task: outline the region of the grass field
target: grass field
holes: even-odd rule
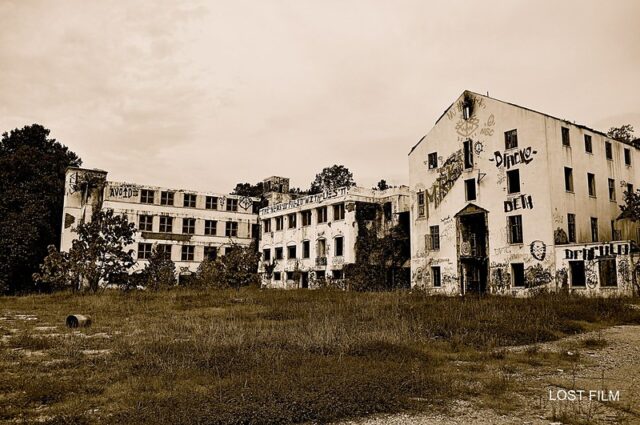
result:
[[[511,353],[500,347],[548,341],[569,334],[622,323],[640,323],[640,311],[628,307],[625,299],[589,299],[558,295],[545,295],[530,299],[494,298],[441,298],[409,293],[361,293],[330,291],[288,291],[245,289],[238,292],[178,290],[156,293],[140,292],[132,293],[108,292],[96,295],[73,295],[68,293],[0,298],[0,420],[13,422],[134,424],[143,423],[282,423],[313,421],[323,422],[377,413],[432,409],[446,410],[452,399],[471,399],[497,409],[512,408],[510,372],[536,367],[559,366],[571,360],[535,349]],[[94,326],[73,331],[64,327],[65,316],[71,313],[91,314]]]

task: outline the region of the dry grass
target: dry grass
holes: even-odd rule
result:
[[[0,421],[131,424],[146,423],[285,423],[312,421],[324,422],[379,412],[445,408],[452,398],[488,398],[497,409],[508,409],[512,377],[532,367],[556,366],[566,360],[529,349],[526,353],[509,353],[499,347],[548,341],[570,333],[621,323],[640,323],[640,311],[628,308],[626,299],[584,299],[565,296],[542,296],[526,300],[506,298],[444,298],[405,293],[350,293],[330,291],[265,291],[247,290],[201,292],[181,290],[156,293],[109,293],[85,296],[60,294],[1,299],[0,307],[5,320],[0,320]],[[75,331],[64,328],[64,319],[68,313],[91,314],[94,327]],[[16,314],[34,314],[39,320],[21,320]],[[55,325],[57,329],[37,328]]]

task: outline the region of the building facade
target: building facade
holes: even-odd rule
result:
[[[404,216],[408,232],[409,192],[407,186],[380,191],[356,187],[338,189],[320,194],[305,196],[282,203],[270,205],[260,210],[261,233],[260,242],[261,260],[259,270],[263,277],[263,286],[278,288],[314,288],[329,280],[342,282],[348,265],[356,263],[357,259],[356,243],[365,230],[375,231],[377,236],[387,234],[392,227],[402,224]]]
[[[154,248],[160,249],[175,262],[178,273],[193,273],[205,258],[213,259],[223,254],[234,245],[247,246],[258,237],[258,212],[259,199],[234,195],[164,188],[135,184],[108,181],[106,171],[77,168],[69,168],[66,173],[61,250],[68,251],[76,234],[72,231],[78,224],[91,219],[92,212],[97,208],[112,209],[115,213],[126,215],[129,221],[136,226],[135,242],[129,248],[134,250],[134,257],[138,260],[132,271],[143,269]]]
[[[634,291],[638,226],[627,220],[618,220],[625,191],[637,189],[640,164],[640,152],[633,145],[617,141],[598,131],[489,97],[465,91],[442,115],[431,130],[414,146],[409,155],[411,202],[411,256],[412,286],[424,288],[435,293],[460,294],[470,292],[524,295],[540,288],[555,290],[565,288],[585,293],[630,294]]]

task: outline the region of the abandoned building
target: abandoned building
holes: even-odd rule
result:
[[[258,236],[258,211],[260,199],[234,195],[171,189],[136,184],[106,181],[107,171],[69,168],[66,173],[65,193],[63,215],[63,229],[61,237],[61,251],[68,251],[76,234],[72,231],[76,225],[90,219],[93,211],[97,208],[111,209],[116,213],[125,215],[138,228],[132,248],[137,262],[132,271],[140,270],[145,267],[154,247],[165,253],[176,265],[176,273],[189,274],[194,272],[205,258],[213,259],[223,254],[234,245],[247,246]]]
[[[329,281],[339,285],[349,274],[349,266],[364,262],[372,262],[371,266],[386,264],[390,275],[382,278],[401,280],[402,269],[406,270],[408,285],[409,231],[409,192],[407,186],[383,190],[376,190],[357,187],[344,188],[294,199],[281,192],[279,198],[286,201],[269,205],[260,210],[261,231],[260,242],[261,261],[259,267],[263,280],[263,286],[275,288],[311,288],[320,286]],[[377,241],[397,234],[399,249],[394,259],[391,254],[385,258],[369,256],[365,258],[365,236]],[[405,235],[406,252],[403,257],[401,235]]]
[[[601,132],[519,106],[474,93],[465,91],[441,116],[430,131],[411,150],[409,156],[411,199],[411,287],[422,287],[433,293],[464,294],[469,292],[524,295],[542,288],[553,290],[565,289],[586,294],[632,294],[636,285],[638,226],[628,219],[620,219],[620,205],[624,204],[624,193],[637,188],[640,164],[640,154],[633,144],[614,140]]]

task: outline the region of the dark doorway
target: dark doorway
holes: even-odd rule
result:
[[[306,289],[308,289],[309,283],[309,273],[307,272],[302,272],[301,275],[301,288]]]
[[[489,262],[488,255],[487,211],[470,203],[466,208],[456,215],[457,221],[457,228],[459,271],[460,286],[461,294],[471,293],[482,294],[487,291],[488,269]]]

